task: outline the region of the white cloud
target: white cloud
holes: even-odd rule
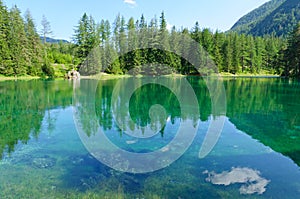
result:
[[[206,179],[206,181],[216,185],[223,185],[227,186],[229,185],[238,183],[239,184],[243,184],[240,188],[239,190],[241,194],[252,194],[256,193],[258,194],[262,194],[266,191],[266,187],[269,183],[270,181],[260,176],[260,172],[259,171],[248,168],[232,168],[232,170],[230,171],[225,171],[219,174],[212,172],[205,171],[204,173],[209,175]]]
[[[128,4],[132,6],[135,6],[136,5],[136,1],[134,0],[124,0],[124,3]]]

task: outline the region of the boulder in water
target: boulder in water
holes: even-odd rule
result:
[[[56,163],[56,159],[49,156],[42,156],[44,157],[39,157],[33,158],[32,163],[33,166],[41,169],[49,168],[53,167]]]
[[[73,69],[67,73],[66,77],[69,79],[79,79],[80,77],[80,73],[77,71]]]

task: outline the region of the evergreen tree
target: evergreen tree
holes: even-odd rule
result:
[[[201,43],[204,49],[210,54],[212,54],[213,50],[213,36],[210,30],[206,28],[202,31],[201,37],[202,35],[202,38]]]
[[[150,22],[148,29],[148,34],[147,38],[148,46],[147,44],[148,49],[145,49],[145,53],[147,54],[143,54],[144,60],[145,58],[144,64],[148,64],[148,66],[147,67],[142,69],[144,74],[151,75],[157,75],[157,70],[156,65],[160,63],[159,62],[157,59],[158,52],[159,40],[159,31],[157,18],[155,16]]]
[[[200,44],[201,44],[202,40],[202,33],[200,29],[199,23],[197,22],[196,22],[194,27],[191,33],[191,38],[193,39]]]
[[[173,26],[171,31],[170,40],[169,38],[170,47],[171,51],[175,53],[172,53],[171,56],[172,60],[171,67],[175,69],[173,70],[179,74],[182,68],[181,61],[181,57],[179,55],[181,51],[180,40],[180,36],[178,32],[177,33],[176,28],[177,27]]]
[[[42,28],[41,32],[43,36],[43,40],[44,44],[46,44],[46,40],[47,36],[48,36],[52,34],[51,27],[50,23],[44,15],[43,15],[41,23],[42,27]]]
[[[222,46],[223,65],[223,71],[226,72],[231,72],[232,68],[232,49],[231,38],[229,37],[227,37],[224,42]]]
[[[188,58],[190,55],[191,49],[192,51],[194,50],[189,41],[191,41],[187,38],[189,37],[189,32],[186,28],[182,30],[180,34],[180,39],[179,43],[180,49],[180,55],[182,55],[181,62],[181,66],[180,73],[183,74],[189,74],[193,72],[195,72],[194,67],[184,58]]]
[[[97,69],[95,63],[98,63],[102,63],[101,60],[101,53],[94,50],[95,49],[101,50],[101,48],[98,48],[100,45],[101,40],[100,37],[99,29],[91,15],[89,18],[88,16],[85,12],[84,14],[79,22],[79,25],[76,27],[74,39],[75,43],[77,46],[77,52],[76,54],[78,58],[79,58],[81,63],[79,67],[84,66],[85,68],[80,70],[84,71],[88,74],[95,74],[96,72],[101,70],[101,68],[100,64],[99,65]],[[89,64],[89,63],[93,63],[94,64]],[[91,62],[89,61],[94,60]]]
[[[272,63],[274,62],[274,58],[275,58],[279,49],[278,48],[276,44],[276,38],[272,35],[273,36],[268,36],[266,37],[264,42],[265,44],[265,49],[266,53],[264,57],[264,64],[267,69],[268,67],[268,69],[272,67]]]
[[[114,45],[118,53],[119,51],[120,53],[120,40],[121,24],[121,18],[120,14],[118,14],[114,22],[113,27],[113,37]]]
[[[291,34],[289,39],[287,51],[286,49],[285,54],[285,58],[286,62],[285,71],[285,76],[291,76],[300,77],[300,23],[299,23]]]
[[[8,45],[9,25],[9,15],[7,11],[7,9],[3,4],[1,0],[0,1],[0,14],[1,12],[0,19],[0,74],[9,75],[10,75],[14,72],[11,71],[11,66],[10,53],[11,53]]]
[[[137,20],[137,24],[136,28],[137,30],[138,44],[139,48],[143,49],[141,50],[140,50],[139,54],[141,59],[140,60],[140,64],[143,65],[147,63],[147,54],[148,50],[145,48],[148,48],[149,38],[149,28],[147,27],[147,23],[143,14],[138,22]]]
[[[219,33],[217,30],[214,35],[213,55],[213,58],[215,63],[218,68],[219,72],[223,71],[222,70],[222,58],[221,51],[222,45],[224,41],[224,35],[223,33]]]
[[[238,37],[240,37],[239,39],[241,48],[240,57],[241,71],[244,72],[245,72],[247,65],[248,59],[249,61],[249,53],[247,49],[247,39],[245,35],[243,34]]]
[[[254,73],[255,71],[256,52],[255,45],[253,36],[248,36],[247,39],[248,39],[247,41],[248,45],[249,57],[248,61],[249,71],[250,73]]]
[[[121,18],[119,34],[119,58],[120,56],[119,60],[121,67],[122,70],[125,70],[126,60],[126,56],[123,56],[127,50],[127,40],[126,29],[126,25],[125,18],[122,16]]]
[[[162,12],[160,18],[160,24],[159,31],[158,33],[160,50],[158,52],[157,57],[157,61],[161,64],[159,65],[158,66],[159,74],[167,74],[171,72],[171,70],[168,70],[169,67],[173,65],[172,53],[170,52],[169,33],[167,29],[167,22],[165,18],[164,12]]]
[[[130,51],[126,56],[126,66],[125,70],[130,71],[128,70],[132,70],[133,75],[137,75],[141,73],[141,50],[139,49],[137,49],[138,41],[137,28],[135,27],[135,23],[133,18],[130,18],[127,25],[128,33],[128,47]]]
[[[238,37],[237,33],[233,33],[232,40],[232,49],[233,47],[232,51],[233,55],[232,53],[232,68],[230,72],[234,74],[239,73],[240,71],[240,64],[241,48],[241,44],[239,40],[239,35]]]
[[[41,75],[42,52],[42,47],[40,41],[39,35],[37,33],[35,25],[33,19],[29,10],[27,10],[25,14],[25,31],[27,39],[27,46],[29,58],[27,73],[34,76]]]
[[[256,73],[260,73],[261,70],[263,66],[263,58],[265,55],[265,46],[263,42],[263,39],[259,37],[258,37],[256,38],[255,39],[255,43],[256,55],[255,66],[256,64],[255,71]]]
[[[11,56],[11,64],[7,66],[8,72],[7,76],[8,75],[22,75],[26,74],[26,65],[30,62],[29,55],[27,47],[28,46],[27,41],[23,19],[22,19],[20,10],[15,6],[10,10],[9,15],[9,25],[10,29],[9,33],[8,38],[9,41],[8,46],[11,52],[10,54]]]
[[[74,39],[75,44],[77,44],[77,57],[83,61],[87,57],[89,52],[91,49],[91,48],[88,41],[89,41],[88,37],[89,22],[89,18],[87,14],[85,12],[84,14],[79,22],[79,25],[76,27]]]

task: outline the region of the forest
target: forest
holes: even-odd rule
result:
[[[199,71],[177,53],[196,56],[198,52],[194,53],[195,48],[188,42],[183,39],[182,35],[190,37],[199,44],[209,58],[214,61],[217,71],[212,72],[239,74],[274,74],[286,76],[300,77],[300,25],[296,26],[293,32],[285,37],[277,37],[273,35],[261,37],[236,33],[231,31],[227,32],[213,31],[207,28],[202,28],[198,21],[192,29],[174,27],[170,30],[167,29],[167,21],[163,11],[159,18],[155,17],[148,22],[143,15],[137,20],[131,18],[127,20],[119,14],[113,23],[103,19],[98,22],[91,16],[84,14],[80,19],[75,29],[72,43],[48,43],[39,36],[46,36],[51,33],[50,22],[44,17],[42,23],[42,30],[38,32],[30,11],[26,11],[24,17],[16,6],[9,9],[0,1],[0,75],[9,76],[21,76],[25,75],[47,77],[63,77],[68,70],[75,68],[85,75],[92,75],[102,72],[113,74],[125,74],[130,71],[139,74],[149,74],[153,75],[175,73],[187,75],[199,74]],[[159,64],[170,66],[170,70],[160,69]],[[166,50],[159,49],[162,44]],[[95,65],[89,65],[90,59]]]
[[[277,36],[285,36],[290,33],[300,20],[300,0],[272,0],[266,2],[266,3],[242,17],[241,19],[237,21],[231,29],[233,31],[240,33],[250,34],[256,36],[261,36],[269,34],[273,34]]]

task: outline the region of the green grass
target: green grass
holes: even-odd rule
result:
[[[104,73],[100,73],[96,75],[86,76],[81,76],[81,79],[90,79],[105,80],[115,79],[124,78],[132,77],[129,75],[117,75]]]
[[[214,77],[216,77],[215,76],[228,77],[279,77],[279,75],[275,75],[267,71],[262,70],[260,73],[251,73],[247,72],[234,74],[225,72],[209,75]],[[99,73],[99,74],[88,76],[81,76],[82,79],[87,79],[108,80],[113,79],[126,78],[130,77],[132,76],[127,74],[123,75],[118,75],[103,73]],[[55,79],[60,79],[65,78],[66,73],[73,68],[73,65],[55,64],[50,65],[54,68],[55,74]],[[13,80],[27,80],[38,79],[42,77],[31,76],[27,75],[21,76],[5,76],[0,74],[0,81]],[[166,77],[183,77],[188,75],[184,75],[173,73],[174,74],[164,75]],[[142,77],[142,75],[138,75],[137,77]]]
[[[33,76],[26,75],[22,76],[6,76],[0,75],[0,81],[16,80],[27,80],[38,79],[41,77]]]
[[[262,71],[259,73],[251,73],[247,72],[234,74],[230,73],[223,72],[219,73],[219,76],[226,77],[279,77],[279,75],[276,75],[271,73],[267,71]]]

